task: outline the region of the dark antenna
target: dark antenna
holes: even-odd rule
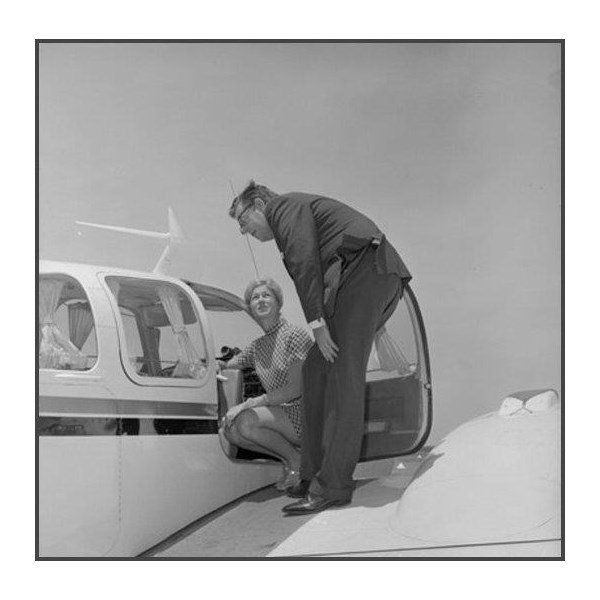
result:
[[[257,278],[261,278],[260,277],[255,257],[253,250],[251,246],[249,238],[247,233],[244,234],[252,260],[255,270]],[[231,180],[228,180],[234,197],[239,196],[235,190]]]

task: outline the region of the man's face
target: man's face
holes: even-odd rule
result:
[[[240,226],[240,230],[242,234],[248,233],[258,240],[263,242],[272,240],[274,236],[272,231],[264,214],[260,208],[251,206],[243,207],[240,203],[236,208],[235,216]]]

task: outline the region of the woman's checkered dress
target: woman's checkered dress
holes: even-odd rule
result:
[[[267,393],[272,392],[287,384],[290,363],[298,360],[304,361],[313,343],[308,333],[303,328],[291,325],[284,318],[280,318],[279,322],[259,338],[251,342],[243,351],[227,363],[228,368],[254,368],[261,382]],[[302,429],[302,396],[280,405],[291,422],[297,435],[301,439]]]

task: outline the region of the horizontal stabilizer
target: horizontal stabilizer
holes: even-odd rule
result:
[[[98,224],[94,223],[80,221],[76,221],[77,224],[102,229],[115,231],[124,233],[128,233],[132,234],[161,239],[168,239],[171,233],[164,233],[141,230],[130,228],[115,226]]]

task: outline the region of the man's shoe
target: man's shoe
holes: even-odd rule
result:
[[[329,508],[344,506],[350,504],[350,500],[329,499],[319,496],[309,494],[306,498],[285,506],[282,509],[285,514],[289,516],[312,514],[320,512]]]
[[[309,480],[300,480],[296,485],[288,487],[283,490],[288,497],[297,498],[305,498],[308,493],[310,482]]]

